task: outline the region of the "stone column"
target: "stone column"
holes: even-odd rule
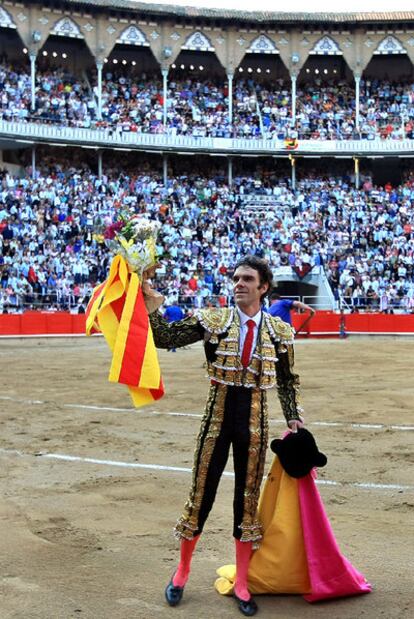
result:
[[[168,178],[168,157],[166,153],[163,153],[163,182],[165,190],[167,188]]]
[[[294,125],[296,122],[296,87],[297,75],[295,74],[291,74],[291,110],[292,124]]]
[[[163,69],[162,71],[163,85],[163,125],[165,129],[167,125],[167,103],[168,81],[168,69]]]
[[[35,111],[35,91],[36,69],[36,53],[34,52],[30,52],[30,56],[31,78],[31,111]]]
[[[356,126],[356,129],[359,133],[360,125],[360,82],[361,78],[358,74],[354,76],[355,80],[355,102],[356,118],[355,122]]]
[[[233,182],[233,161],[232,157],[228,157],[228,183],[229,187],[231,187]]]
[[[33,145],[32,148],[32,179],[35,180],[36,176],[36,146]]]
[[[296,161],[293,155],[289,155],[289,157],[291,164],[291,182],[292,190],[295,191],[296,189]]]
[[[232,73],[228,73],[230,74],[227,74],[228,84],[228,117],[229,121],[230,129],[232,129],[233,119],[233,77],[234,77]]]
[[[102,120],[102,78],[103,62],[99,60],[96,64],[97,69],[98,85],[98,110],[97,117],[98,115],[98,120]]]
[[[103,169],[103,154],[102,150],[98,150],[98,178],[101,179],[102,179]]]

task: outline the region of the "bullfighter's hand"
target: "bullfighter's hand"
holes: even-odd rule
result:
[[[299,428],[303,428],[305,424],[304,423],[304,418],[303,420],[302,416],[300,420],[294,419],[289,421],[288,424],[290,431],[295,433],[297,432]]]
[[[163,295],[154,289],[152,285],[151,278],[154,277],[157,267],[158,269],[159,264],[157,264],[143,272],[142,287],[143,294],[146,307],[149,314],[155,312],[163,303],[165,299]]]

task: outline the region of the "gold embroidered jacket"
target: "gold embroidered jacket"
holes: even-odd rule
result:
[[[150,318],[155,344],[159,348],[171,348],[184,346],[204,339],[208,373],[211,379],[223,384],[259,389],[268,389],[276,386],[284,415],[287,421],[298,419],[302,410],[299,404],[299,377],[293,371],[294,362],[293,339],[293,328],[280,319],[263,312],[255,349],[248,367],[244,369],[241,363],[241,357],[239,349],[240,324],[238,312],[233,308],[200,310],[192,316],[176,322],[168,323],[158,311],[151,314]]]

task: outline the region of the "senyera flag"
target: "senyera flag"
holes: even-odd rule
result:
[[[95,288],[86,311],[86,335],[102,332],[113,354],[109,376],[109,380],[127,385],[135,407],[139,407],[159,399],[165,394],[155,345],[142,290],[141,281],[136,272],[131,272],[124,258],[118,254],[113,260],[107,280]]]

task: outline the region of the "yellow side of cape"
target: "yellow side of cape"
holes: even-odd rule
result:
[[[249,591],[253,594],[277,593],[292,594],[300,594],[309,593],[311,589],[308,572],[306,555],[301,522],[297,480],[290,477],[284,472],[276,456],[262,492],[259,507],[259,519],[263,526],[264,535],[260,548],[254,553],[250,562],[248,577]],[[226,565],[217,570],[218,578],[215,582],[215,587],[218,592],[224,595],[232,595],[236,572],[236,565]]]

